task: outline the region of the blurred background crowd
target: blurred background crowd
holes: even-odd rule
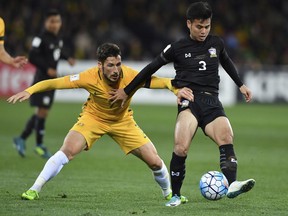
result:
[[[83,0],[51,0],[47,1],[31,0],[0,0],[0,16],[6,21],[6,34],[5,47],[12,55],[27,55],[31,45],[31,39],[43,29],[43,16],[48,8],[58,8],[62,15],[63,23],[61,32],[68,51],[78,59],[96,59],[95,55],[98,45],[104,42],[113,42],[118,44],[122,50],[122,56],[124,60],[146,60],[151,59],[161,52],[168,44],[188,34],[186,24],[185,13],[188,6],[193,1],[183,0]],[[221,36],[225,41],[227,51],[237,64],[288,65],[288,46],[286,42],[288,35],[288,1],[282,0],[210,0],[213,11],[212,28],[211,33]]]

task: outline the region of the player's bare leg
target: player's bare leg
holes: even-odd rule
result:
[[[159,156],[155,147],[151,142],[148,143],[138,148],[133,150],[134,151],[130,152],[145,162],[149,167],[152,170],[154,177],[155,180],[158,184],[161,187],[164,198],[168,200],[170,199],[172,194],[170,185],[169,174],[167,168],[165,164]]]
[[[86,146],[86,141],[82,134],[78,132],[74,131],[70,131],[67,135],[62,146],[58,152],[57,152],[51,157],[49,159],[46,163],[43,169],[37,178],[35,182],[31,188],[29,190],[22,194],[22,199],[32,200],[40,198],[38,194],[46,183],[54,177],[60,172],[64,165],[74,158],[74,156],[81,152]]]
[[[193,137],[197,129],[198,123],[195,117],[194,117],[189,109],[187,109],[179,113],[176,124],[175,129],[175,139],[174,150],[172,156],[170,164],[170,173],[172,189],[173,196],[171,200],[165,204],[166,206],[173,207],[189,202],[187,198],[181,195],[181,192],[180,192],[185,175],[186,170],[185,169],[185,163],[190,144]]]
[[[255,183],[255,179],[250,179],[243,181],[236,181],[237,177],[237,159],[234,151],[233,144],[233,131],[229,121],[227,117],[219,117],[207,125],[205,129],[205,133],[219,146],[220,156],[220,166],[221,170],[226,177],[230,185],[228,189],[227,196],[229,198],[234,198],[243,193],[247,192],[253,188]]]

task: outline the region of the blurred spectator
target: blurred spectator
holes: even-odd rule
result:
[[[122,50],[122,57],[128,60],[143,60],[152,58],[158,53],[170,42],[188,33],[187,28],[183,23],[187,6],[194,1],[180,0],[156,0],[152,1],[140,0],[84,0],[80,1],[66,0],[52,0],[48,1],[28,0],[18,0],[8,1],[0,0],[0,14],[6,22],[6,35],[9,39],[4,46],[12,54],[20,53],[27,54],[31,41],[31,36],[35,32],[39,31],[38,27],[42,21],[43,11],[50,7],[56,7],[61,11],[64,23],[62,31],[62,35],[70,50],[78,59],[94,59],[97,46],[104,42],[113,42],[119,44]],[[209,0],[215,12],[212,24],[212,31],[220,35],[226,42],[227,50],[236,63],[241,64],[250,63],[255,61],[259,64],[288,64],[288,46],[286,40],[288,33],[287,17],[288,13],[288,1],[282,0],[257,0],[253,1],[247,0],[238,1],[222,0]]]

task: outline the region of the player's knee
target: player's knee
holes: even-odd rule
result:
[[[233,143],[233,134],[227,131],[228,132],[223,133],[217,137],[217,143],[221,144],[232,143]]]
[[[73,151],[73,148],[68,148],[67,145],[63,145],[60,150],[65,154],[69,161],[73,160],[75,155]]]
[[[71,161],[74,157],[73,153],[72,155],[71,152],[69,150],[61,148],[60,150],[65,154],[69,161]]]
[[[186,146],[179,143],[176,143],[174,147],[174,151],[176,154],[177,155],[183,157],[187,156],[188,152],[188,147],[186,147]]]
[[[158,170],[162,168],[162,160],[158,157],[156,158],[155,158],[149,161],[148,166],[149,166],[151,170],[156,171],[154,170]]]

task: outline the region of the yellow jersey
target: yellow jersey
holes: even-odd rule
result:
[[[0,44],[4,44],[4,40],[5,30],[5,24],[2,18],[0,16]]]
[[[25,90],[31,94],[39,92],[51,90],[56,89],[65,89],[82,88],[87,90],[90,94],[87,100],[84,104],[82,110],[85,114],[89,114],[93,118],[104,121],[116,121],[126,116],[132,115],[130,108],[131,97],[128,99],[123,108],[120,106],[120,102],[112,105],[109,101],[110,96],[109,93],[112,89],[105,81],[102,73],[97,66],[92,68],[78,74],[67,76],[60,78],[52,79],[39,82]],[[158,89],[162,89],[166,88],[170,90],[176,95],[178,90],[172,86],[170,78],[160,78],[153,75],[151,79],[145,83],[145,87],[149,88]],[[131,68],[122,64],[122,73],[119,80],[119,88],[123,88],[129,84],[139,72]]]

